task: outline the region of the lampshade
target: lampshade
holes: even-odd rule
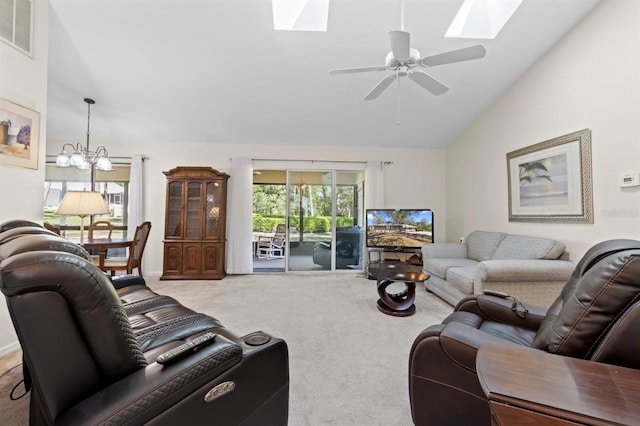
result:
[[[80,216],[105,214],[109,213],[109,209],[103,197],[99,192],[81,191],[68,191],[65,195],[56,212],[59,215],[76,215]]]
[[[109,209],[103,197],[99,192],[81,191],[67,191],[55,214],[62,215],[76,215],[80,216],[80,244],[83,244],[84,226],[84,216],[91,215],[105,214],[109,213]]]

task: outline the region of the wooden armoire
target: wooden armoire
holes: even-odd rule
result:
[[[230,176],[208,167],[177,167],[163,173],[167,176],[163,273],[161,280],[187,279],[222,279],[225,275],[227,181]]]

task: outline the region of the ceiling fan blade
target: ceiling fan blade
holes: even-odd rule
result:
[[[413,70],[409,75],[410,79],[422,87],[426,89],[435,95],[440,95],[444,93],[448,90],[448,87],[443,84],[431,76],[424,72],[419,70]]]
[[[483,45],[475,45],[469,47],[424,57],[418,60],[419,64],[424,67],[429,67],[452,63],[483,58],[487,52]]]
[[[372,100],[377,98],[393,81],[396,77],[395,74],[388,75],[375,86],[363,100]]]
[[[328,74],[338,74],[357,73],[361,72],[382,71],[387,70],[387,66],[373,66],[369,67],[349,68],[335,69],[331,69]]]
[[[392,52],[395,59],[408,59],[410,56],[410,33],[403,31],[389,31],[388,33]]]

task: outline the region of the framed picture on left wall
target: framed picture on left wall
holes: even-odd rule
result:
[[[40,114],[33,110],[0,98],[0,165],[8,165],[33,169],[38,169],[39,127]]]

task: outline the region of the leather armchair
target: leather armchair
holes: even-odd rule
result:
[[[476,295],[461,300],[453,312],[440,324],[429,327],[419,334],[412,345],[409,362],[409,394],[413,420],[416,425],[432,424],[445,425],[491,425],[489,405],[476,375],[476,355],[480,346],[486,342],[529,347],[553,354],[640,369],[640,336],[637,331],[640,327],[640,241],[628,240],[611,240],[596,245],[589,250],[578,264],[559,296],[548,310],[522,303],[506,295]]]
[[[0,289],[5,296],[14,326],[23,351],[26,385],[31,389],[30,424],[209,424],[286,425],[288,414],[288,353],[285,341],[259,331],[238,337],[224,327],[214,318],[190,310],[172,298],[154,293],[140,277],[127,277],[113,285],[109,278],[92,263],[90,256],[84,249],[58,236],[26,229],[24,234],[16,235],[15,227],[7,227],[0,235]],[[218,335],[213,342],[169,364],[156,363],[157,356],[204,334],[211,330]]]

